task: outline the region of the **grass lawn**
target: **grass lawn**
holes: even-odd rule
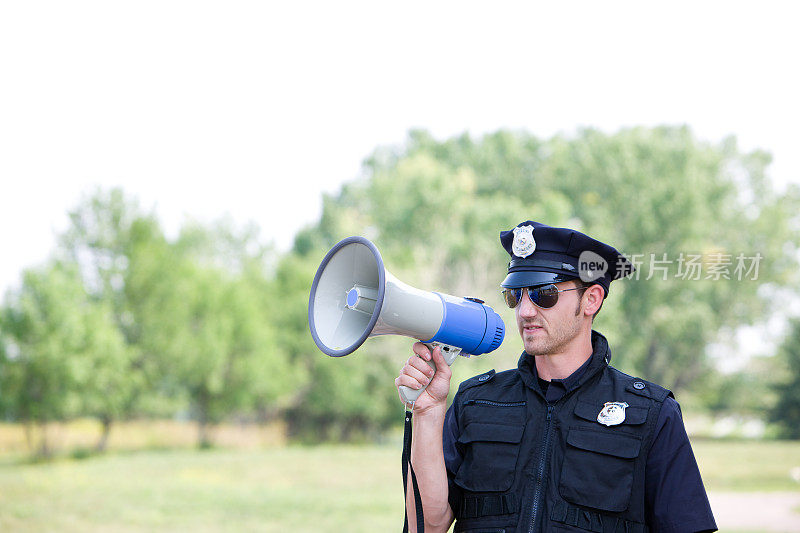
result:
[[[61,532],[263,531],[267,532],[302,531],[399,531],[403,508],[400,469],[400,449],[390,446],[349,446],[291,447],[250,450],[188,450],[120,452],[78,460],[64,459],[40,463],[23,463],[8,456],[0,459],[0,531]],[[766,442],[697,442],[694,447],[709,491],[800,491],[800,484],[790,479],[789,469],[800,464],[800,443]]]
[[[131,531],[191,531],[195,532],[228,531],[361,531],[394,530],[402,513],[402,491],[399,473],[399,451],[377,447],[290,447],[258,451],[224,450],[193,451],[189,450],[122,453],[79,460],[58,460],[50,463],[22,464],[10,462],[0,465],[0,531],[44,532]]]
[[[790,471],[794,468],[800,468],[800,441],[725,441],[699,440],[693,442],[693,447],[707,490],[712,491],[737,491],[750,492],[773,491],[800,491],[800,483],[792,479]]]

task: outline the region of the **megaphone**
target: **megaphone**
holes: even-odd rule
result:
[[[359,348],[367,338],[382,335],[401,335],[418,339],[431,347],[440,346],[447,365],[452,365],[457,355],[478,355],[490,352],[499,347],[504,338],[505,327],[501,317],[479,299],[457,297],[446,294],[417,289],[402,282],[385,269],[383,261],[376,245],[364,237],[354,236],[343,239],[326,254],[317,271],[310,292],[308,316],[311,335],[322,352],[333,357],[345,356]],[[416,390],[401,385],[400,393],[406,403],[413,403],[426,387]],[[436,371],[434,362],[429,360],[429,365]]]

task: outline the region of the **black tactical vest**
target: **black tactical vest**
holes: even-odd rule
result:
[[[610,355],[606,338],[592,331],[593,356],[583,375],[558,401],[547,404],[530,369],[532,358],[523,352],[520,368],[496,374],[492,371],[463,382],[454,400],[459,436],[456,446],[464,457],[454,479],[461,492],[451,494],[451,505],[456,517],[455,532],[552,532],[645,533],[645,466],[662,403],[671,392],[662,387],[627,375],[609,366]],[[623,421],[618,410],[623,406],[606,406],[606,402],[625,402]],[[612,415],[603,418],[610,426],[597,421],[601,412]]]

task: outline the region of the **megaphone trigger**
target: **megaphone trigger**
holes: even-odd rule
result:
[[[446,363],[450,366],[454,363],[458,355],[462,352],[462,348],[436,342],[431,343],[424,343],[432,352],[437,346],[441,348],[441,353]],[[405,404],[413,404],[427,387],[427,383],[426,385],[417,390],[404,386],[399,386],[401,396]],[[436,373],[437,369],[434,360],[425,361]]]

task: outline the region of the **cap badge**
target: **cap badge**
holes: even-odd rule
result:
[[[598,422],[604,425],[609,426],[621,424],[625,419],[625,410],[629,405],[625,402],[606,402],[597,417]]]
[[[513,229],[514,236],[513,240],[512,249],[513,254],[521,258],[525,258],[531,255],[535,250],[536,244],[533,235],[534,226],[529,225],[524,226],[518,226]]]

